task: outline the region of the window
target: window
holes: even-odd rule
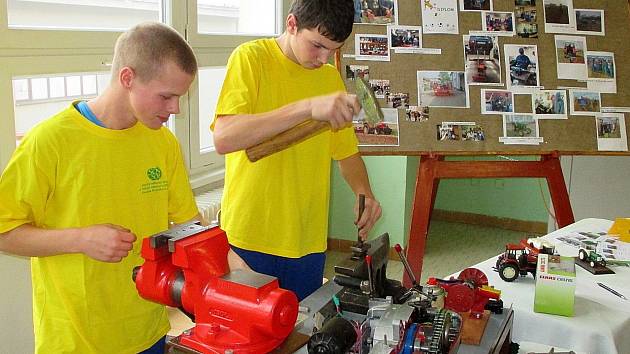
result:
[[[14,94],[14,105],[13,109],[15,122],[15,130],[16,144],[20,142],[25,133],[42,120],[47,118],[64,109],[73,101],[79,99],[89,99],[97,95],[96,85],[97,77],[106,78],[105,83],[109,83],[109,72],[104,72],[94,73],[55,75],[17,78],[13,78],[13,92],[20,92],[19,96]],[[102,92],[106,85],[99,88],[98,93]],[[27,95],[29,91],[33,92],[31,96]],[[82,84],[84,82],[89,84]]]
[[[206,34],[234,34],[257,35],[273,35],[277,33],[278,23],[278,12],[279,6],[277,0],[197,0],[197,10],[198,32]]]
[[[212,178],[222,178],[223,157],[216,154],[209,128],[222,83],[228,58],[234,48],[244,42],[262,36],[273,36],[280,32],[281,9],[291,0],[8,0],[0,4],[0,30],[0,105],[0,115],[9,119],[0,120],[0,167],[5,166],[21,137],[34,125],[65,107],[74,100],[94,98],[108,86],[110,78],[108,71],[114,44],[121,31],[143,21],[162,21],[172,26],[179,32],[186,35],[198,59],[200,71],[187,96],[181,99],[181,113],[166,125],[173,130],[181,145],[194,188],[210,182],[204,175],[213,175],[209,171],[218,169]]]
[[[160,0],[31,0],[7,0],[8,28],[19,29],[29,29],[62,30],[74,29],[93,30],[126,30],[137,23],[145,21],[160,21]]]
[[[198,101],[199,107],[199,136],[200,152],[205,152],[214,149],[214,143],[212,135],[208,129],[214,118],[216,105],[226,71],[226,67],[207,67],[205,68],[200,68],[198,81],[199,83],[199,97]]]

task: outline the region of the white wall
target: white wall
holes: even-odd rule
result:
[[[29,259],[10,256],[0,253],[0,284],[2,284],[2,291],[0,291],[0,353],[5,354],[25,354],[34,352],[34,338],[32,320],[32,291],[30,271],[30,264]]]
[[[560,159],[574,215],[576,221],[586,218],[600,218],[612,220],[618,217],[630,217],[630,177],[630,157],[626,156],[564,156]],[[555,230],[553,218],[548,223],[550,231]]]

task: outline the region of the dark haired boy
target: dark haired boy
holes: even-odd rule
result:
[[[339,73],[328,61],[351,33],[354,16],[354,0],[295,0],[286,19],[286,31],[278,37],[251,41],[240,46],[232,53],[212,126],[216,150],[220,153],[227,154],[225,188],[222,205],[222,224],[235,251],[256,271],[278,277],[281,287],[295,291],[300,301],[321,286],[327,242],[331,160],[337,160],[342,175],[356,195],[366,194],[365,212],[357,222],[363,239],[381,215],[381,207],[372,193],[366,169],[357,147],[357,140],[351,124],[353,116],[361,109],[356,96],[347,94]],[[287,149],[253,163],[249,162],[243,150],[310,119],[329,122],[332,128]]]

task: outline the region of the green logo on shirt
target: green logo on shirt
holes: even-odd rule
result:
[[[161,169],[158,167],[152,167],[147,170],[147,175],[149,179],[154,181],[160,179],[162,175]]]

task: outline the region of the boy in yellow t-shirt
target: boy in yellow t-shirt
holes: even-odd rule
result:
[[[331,160],[337,160],[342,174],[356,195],[366,194],[365,212],[357,222],[363,239],[381,215],[381,208],[372,193],[365,166],[357,148],[357,140],[351,125],[352,117],[361,110],[356,96],[347,94],[338,71],[327,63],[332,53],[340,47],[353,30],[354,0],[297,0],[292,3],[286,22],[286,31],[279,37],[252,41],[239,46],[230,57],[213,124],[215,146],[218,152],[226,154],[226,178],[222,206],[221,223],[235,251],[256,271],[278,277],[281,287],[293,290],[301,300],[317,289],[322,283],[327,234]],[[329,122],[332,128],[287,149],[253,163],[249,162],[243,150],[309,119]]]
[[[132,268],[143,263],[140,254],[142,238],[167,229],[170,222],[181,223],[199,217],[176,137],[163,125],[171,114],[179,114],[179,98],[186,93],[197,72],[197,63],[191,48],[177,32],[162,23],[144,23],[122,34],[116,44],[110,86],[98,97],[88,102],[75,102],[66,109],[35,127],[26,135],[0,178],[0,251],[31,257],[33,285],[33,313],[36,353],[164,353],[164,341],[169,325],[165,307],[140,298],[132,280]],[[243,266],[238,256],[231,252],[231,266]]]

